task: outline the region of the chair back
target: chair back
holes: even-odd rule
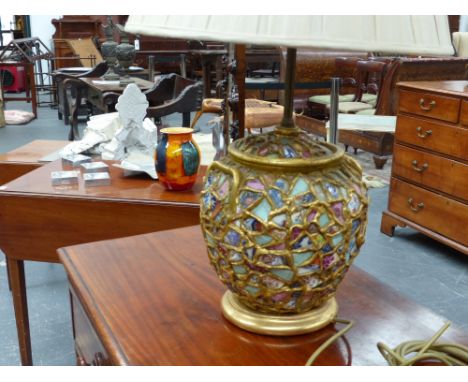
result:
[[[153,86],[153,87],[145,92],[149,105],[147,112],[147,117],[153,118],[157,118],[177,112],[183,114],[183,126],[186,127],[190,126],[190,112],[197,111],[201,108],[203,89],[202,83],[187,79],[177,74],[171,74],[162,76]]]
[[[335,76],[342,79],[340,90],[341,94],[347,94],[352,93],[357,85],[357,77],[358,73],[357,68],[357,63],[364,58],[360,57],[346,56],[340,56],[335,59]]]
[[[364,93],[379,94],[379,88],[383,80],[386,70],[388,63],[372,59],[370,60],[361,60],[357,62],[358,78],[358,82],[356,88],[356,94],[355,101],[361,102]]]

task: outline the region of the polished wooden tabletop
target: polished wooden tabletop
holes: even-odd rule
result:
[[[60,258],[66,269],[73,292],[79,299],[109,357],[106,362],[116,365],[128,364],[133,365],[304,365],[312,353],[328,338],[340,329],[340,325],[330,325],[317,332],[301,336],[276,337],[253,334],[239,329],[222,317],[219,300],[226,289],[218,279],[208,260],[200,226],[185,228],[69,247],[59,250]],[[385,361],[377,350],[376,343],[382,342],[393,348],[404,341],[430,338],[446,320],[400,295],[395,291],[356,267],[352,267],[338,290],[339,318],[356,321],[355,326],[317,359],[316,365],[384,365]],[[468,335],[453,327],[441,338],[445,342],[468,343]]]
[[[0,162],[7,162],[30,163],[35,163],[39,162],[41,158],[56,151],[61,149],[65,146],[71,142],[63,140],[35,140],[8,152],[0,154]]]
[[[458,80],[453,80],[449,81],[402,81],[397,83],[397,86],[401,88],[409,88],[412,90],[419,90],[427,92],[436,92],[441,94],[450,95],[454,95],[458,97],[462,96],[468,99],[468,81]]]
[[[0,185],[11,181],[43,165],[45,163],[40,161],[40,159],[61,149],[71,142],[68,141],[58,140],[35,140],[18,148],[5,153],[0,154]]]
[[[109,166],[109,171],[111,179],[111,184],[107,186],[84,186],[83,176],[80,176],[78,185],[66,186],[53,186],[51,180],[51,173],[55,171],[66,171],[77,170],[82,171],[79,166],[75,168],[71,166],[62,164],[62,160],[57,160],[46,164],[24,176],[12,181],[0,188],[0,195],[26,194],[30,196],[35,194],[42,197],[46,195],[56,198],[86,198],[101,199],[124,200],[143,203],[147,202],[163,204],[182,204],[199,205],[199,194],[202,188],[202,177],[206,170],[206,166],[201,166],[196,184],[191,190],[176,192],[167,190],[159,181],[155,180],[144,174],[130,176],[122,169],[112,165],[119,162],[105,161]]]
[[[96,78],[92,77],[85,77],[79,79],[89,86],[100,92],[115,92],[120,93],[124,90],[126,86],[122,86],[117,83],[119,81],[105,81],[100,77]],[[154,85],[153,82],[136,77],[131,77],[131,79],[140,89],[145,90],[150,89]]]
[[[207,167],[201,167],[196,183],[191,190],[177,192],[166,190],[162,184],[146,175],[125,176],[124,170],[115,167],[108,161],[112,183],[107,186],[85,186],[81,175],[78,185],[53,186],[51,182],[51,172],[74,169],[58,160],[41,167],[0,187],[0,247],[9,259],[58,262],[56,249],[62,246],[133,235],[186,226],[199,223],[199,201],[203,175]],[[31,243],[34,243],[34,251],[30,250]]]

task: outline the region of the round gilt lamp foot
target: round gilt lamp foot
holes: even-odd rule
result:
[[[241,304],[236,296],[228,290],[223,296],[221,303],[222,311],[225,318],[235,325],[245,330],[259,334],[281,336],[296,335],[308,333],[318,330],[324,327],[334,320],[337,314],[338,306],[334,297],[327,300],[322,306],[304,313],[279,315],[258,312],[248,308]]]

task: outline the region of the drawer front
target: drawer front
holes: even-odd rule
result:
[[[468,201],[468,165],[452,160],[397,144],[394,147],[393,175],[404,178],[422,185]]]
[[[392,212],[418,224],[464,245],[468,245],[468,205],[434,193],[392,177],[391,184],[391,191],[389,204],[389,208]]]
[[[449,125],[443,123],[431,122],[421,119],[407,116],[399,115],[397,120],[397,124],[395,137],[397,142],[413,145],[429,150],[466,160],[468,159],[468,129]]]
[[[459,121],[460,99],[429,93],[400,90],[399,107],[399,112],[404,112],[455,123]]]
[[[460,123],[463,125],[468,127],[468,102],[467,100],[463,100],[465,101],[462,101],[461,111],[460,118]]]
[[[79,365],[99,366],[110,365],[109,358],[102,344],[92,326],[80,302],[73,292],[71,293],[72,299],[73,326],[75,339],[75,347],[77,352]]]

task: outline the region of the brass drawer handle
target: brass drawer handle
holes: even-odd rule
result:
[[[421,133],[422,129],[421,127],[417,127],[416,129],[418,137],[423,138],[423,139],[432,134],[432,130],[427,130]]]
[[[425,162],[422,166],[418,167],[418,162],[417,160],[413,160],[412,162],[412,166],[414,170],[421,173],[427,169],[428,168],[428,164],[426,163]]]
[[[409,205],[411,210],[415,212],[418,212],[424,208],[424,203],[421,202],[416,205],[416,207],[413,206],[413,202],[414,202],[413,198],[408,198],[408,205]]]
[[[436,102],[434,100],[430,101],[430,102],[426,107],[425,103],[425,99],[423,98],[422,97],[419,101],[419,105],[422,110],[425,111],[430,111],[436,106]]]

